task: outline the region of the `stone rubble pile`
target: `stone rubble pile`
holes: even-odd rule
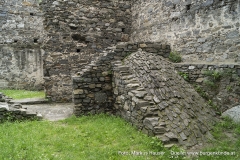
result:
[[[120,61],[114,64],[113,86],[116,99],[115,106],[117,115],[119,115],[136,126],[146,134],[160,138],[165,144],[170,145],[177,143],[184,146],[190,147],[207,140],[206,136],[211,136],[209,131],[215,120],[213,111],[197,93],[192,86],[183,80],[183,78],[178,75],[174,69],[173,65],[154,53],[148,53],[140,51],[132,54],[122,62]]]
[[[22,105],[18,103],[13,103],[9,100],[12,100],[6,96],[2,93],[0,93],[0,121],[2,122],[8,120],[12,121],[14,120],[18,120],[35,119],[41,119],[42,117],[42,115],[37,113],[33,113],[28,111],[27,108],[22,108]]]

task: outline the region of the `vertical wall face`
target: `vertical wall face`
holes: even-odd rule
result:
[[[48,33],[47,42],[43,45],[46,52],[44,56],[44,75],[46,92],[48,96],[51,96],[53,101],[71,101],[72,97],[72,87],[71,76],[82,69],[94,59],[100,56],[99,54],[107,47],[111,46],[117,43],[117,42],[128,41],[129,37],[130,27],[131,24],[130,1],[104,0],[105,1],[85,0],[56,1],[50,0],[44,0],[42,3],[42,9],[45,14],[44,26]]]
[[[227,0],[222,1],[218,0],[200,0],[196,1],[190,0],[164,0],[160,1],[156,0],[151,1],[137,0],[133,3],[132,11],[133,17],[133,24],[132,22],[133,32],[131,39],[133,42],[140,41],[146,41],[163,42],[171,45],[172,50],[180,51],[183,55],[184,61],[189,62],[195,62],[199,61],[210,62],[216,61],[217,62],[240,63],[240,43],[239,39],[240,35],[239,31],[240,13],[240,1],[238,0],[233,1]]]
[[[43,40],[44,34],[42,22],[42,14],[39,9],[38,1],[34,0],[23,1],[21,0],[16,1],[14,0],[2,0],[0,3],[0,32],[1,30],[0,39],[0,88],[42,89],[42,80],[43,76],[42,67],[42,60],[41,56],[44,51],[40,49],[40,45]]]
[[[42,86],[43,78],[42,65],[41,50],[35,48],[31,49],[27,48],[21,48],[10,46],[0,46],[0,53],[1,51],[0,58],[0,88],[8,88],[21,89],[38,90],[43,89]]]

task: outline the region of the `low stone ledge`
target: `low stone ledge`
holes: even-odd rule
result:
[[[22,105],[9,100],[10,101],[8,101],[9,98],[4,95],[5,94],[0,93],[0,101],[1,99],[0,106],[0,122],[3,122],[8,120],[11,121],[20,120],[33,119],[38,120],[42,119],[42,115],[38,113],[30,113],[26,108],[22,108]],[[5,100],[6,98],[7,100]]]

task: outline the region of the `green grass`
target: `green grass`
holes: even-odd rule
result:
[[[234,124],[230,119],[225,119],[217,124],[214,128],[212,133],[215,139],[210,142],[212,145],[202,150],[201,153],[227,152],[231,153],[233,152],[236,154],[232,156],[201,156],[193,158],[188,158],[181,156],[171,155],[172,151],[180,153],[185,151],[176,147],[169,149],[164,148],[161,142],[140,132],[120,118],[103,114],[90,116],[85,116],[78,118],[72,117],[65,120],[56,122],[42,121],[9,122],[1,123],[0,126],[0,136],[1,134],[0,144],[1,148],[0,153],[0,159],[5,160],[80,160],[84,159],[89,160],[136,160],[157,159],[164,160],[175,159],[179,160],[184,159],[215,160],[239,160],[240,146],[240,124]],[[231,132],[235,138],[229,138],[226,136],[226,132]],[[164,155],[153,155],[153,153],[159,153],[164,151]],[[137,155],[137,153],[142,153],[142,155]]]
[[[165,149],[159,141],[145,135],[138,131],[130,125],[120,118],[119,118],[102,114],[101,115],[89,116],[84,116],[80,118],[72,117],[63,121],[54,122],[40,121],[15,122],[13,123],[7,122],[0,124],[0,136],[1,134],[0,144],[1,148],[0,153],[0,159],[3,160],[22,160],[20,159],[29,160],[118,160],[120,159],[127,160],[161,159],[165,160],[169,159],[170,150]],[[164,156],[158,155],[149,155],[149,153],[160,152],[165,152]],[[133,155],[134,151],[138,152],[147,153],[148,155]],[[174,146],[173,151],[179,151],[179,149]]]
[[[14,99],[18,99],[33,98],[45,98],[45,92],[43,91],[34,91],[20,90],[16,90],[2,89],[4,90],[0,90],[0,92],[4,93],[5,95]]]
[[[234,123],[231,119],[227,118],[224,118],[223,120],[215,125],[213,130],[212,132],[214,139],[209,142],[213,145],[211,145],[202,150],[202,152],[211,152],[209,153],[218,152],[223,152],[219,154],[221,154],[225,152],[230,154],[232,153],[235,155],[223,155],[205,156],[201,156],[200,155],[199,160],[209,160],[207,159],[216,160],[239,160],[240,158],[240,123]]]

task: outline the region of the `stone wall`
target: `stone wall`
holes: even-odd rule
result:
[[[132,8],[132,15],[133,17],[131,41],[134,42],[143,41],[160,42],[170,44],[173,51],[177,51],[181,53],[185,62],[217,62],[236,63],[240,63],[240,35],[239,30],[240,4],[240,0],[200,0],[196,1],[192,0],[153,0],[149,1],[143,0],[134,0]]]
[[[207,139],[211,126],[214,122],[214,113],[210,106],[206,104],[203,98],[199,96],[192,86],[183,80],[183,78],[178,75],[172,64],[164,59],[160,56],[154,53],[149,53],[142,51],[138,51],[125,58],[123,62],[114,63],[113,81],[114,95],[116,98],[115,107],[117,114],[130,122],[144,133],[145,133],[151,136],[155,136],[162,140],[166,144],[171,145],[175,143],[188,147],[201,143]]]
[[[0,88],[24,89],[33,90],[39,90],[43,89],[43,78],[42,57],[41,57],[43,51],[41,49],[31,48],[30,47],[26,48],[19,48],[19,45],[10,45],[12,46],[6,45],[0,45],[0,80],[1,80],[0,84]]]
[[[230,65],[224,64],[220,65],[220,64],[216,65],[212,64],[184,64],[178,63],[180,64],[174,64],[175,68],[179,73],[187,81],[192,84],[199,93],[201,95],[208,101],[213,104],[218,112],[222,113],[228,109],[232,108],[240,103],[240,65]]]
[[[143,132],[149,135],[158,137],[166,144],[171,145],[176,143],[189,147],[204,141],[209,134],[210,127],[215,118],[214,117],[215,114],[208,104],[197,93],[190,84],[183,80],[174,69],[174,65],[161,57],[168,57],[170,50],[169,46],[164,45],[157,43],[142,43],[121,43],[110,49],[104,53],[95,61],[93,61],[76,75],[73,78],[73,92],[75,108],[74,115],[79,115],[91,113],[93,114],[102,112],[115,114],[122,117],[136,126]],[[153,53],[147,52],[148,50]]]
[[[38,1],[34,0],[30,0],[26,1],[20,0],[17,1],[13,0],[1,1],[0,2],[0,32],[1,30],[0,40],[0,88],[35,89],[42,89],[43,72],[42,65],[42,53],[44,52],[40,47],[40,45],[43,41],[44,37],[44,33],[42,21],[42,14],[39,8]]]
[[[31,120],[41,119],[42,117],[42,115],[37,113],[28,112],[26,108],[22,108],[22,105],[18,103],[16,103],[10,102],[11,99],[4,95],[5,94],[0,93],[0,122],[9,121],[22,120],[33,119]]]
[[[80,70],[82,69],[93,60],[102,55],[100,55],[107,47],[112,46],[118,42],[123,42],[128,41],[131,28],[131,24],[130,1],[106,0],[102,1],[88,0],[73,0],[67,1],[55,0],[43,0],[41,6],[42,9],[45,14],[45,19],[44,24],[45,28],[48,33],[48,37],[46,43],[44,43],[44,48],[47,52],[44,56],[44,73],[46,94],[52,97],[52,101],[71,101],[72,88],[71,77]]]
[[[73,101],[75,105],[75,112],[74,110],[75,115],[79,115],[91,113],[109,112],[114,113],[116,111],[113,106],[114,106],[115,98],[113,98],[112,78],[112,70],[113,70],[112,66],[116,61],[120,61],[122,60],[133,52],[135,52],[139,49],[146,51],[151,51],[158,55],[165,56],[163,57],[168,57],[170,50],[169,46],[165,45],[162,45],[158,43],[125,43],[123,42],[118,44],[114,47],[107,48],[105,52],[101,53],[99,57],[94,60],[83,69],[79,72],[72,78],[73,82]]]

